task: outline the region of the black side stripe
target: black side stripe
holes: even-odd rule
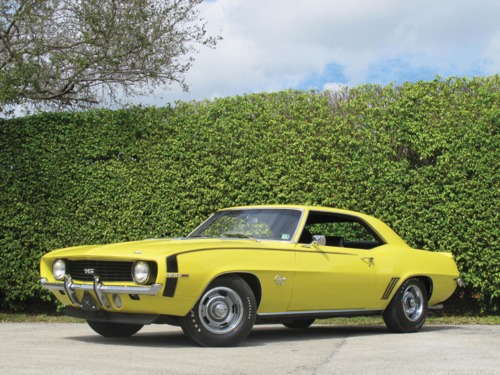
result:
[[[398,277],[396,278],[391,278],[391,279],[382,297],[382,300],[384,300],[388,299],[392,292],[395,286],[398,282],[400,278]]]
[[[172,255],[174,256],[170,256],[166,259],[167,271],[169,273],[178,273],[178,266],[177,259],[177,255]]]
[[[165,281],[166,286],[165,287],[163,294],[164,297],[173,297],[175,293],[176,288],[178,279],[176,278],[171,278],[167,277]],[[166,265],[167,273],[178,273],[178,268],[177,257],[178,256],[175,255],[167,257],[166,261]]]

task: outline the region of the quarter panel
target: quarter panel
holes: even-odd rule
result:
[[[393,289],[387,301],[389,301],[402,283],[407,279],[411,277],[429,277],[432,282],[432,293],[429,297],[429,306],[444,301],[452,295],[457,286],[456,280],[459,276],[458,270],[451,254],[445,253],[433,252],[408,248],[392,248],[388,247],[386,252],[382,252],[376,257],[379,268],[379,275],[377,281],[377,288],[379,289],[390,282],[392,278],[399,278],[398,282]]]

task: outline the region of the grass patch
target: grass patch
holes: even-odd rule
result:
[[[455,316],[429,317],[426,322],[426,324],[433,325],[465,325],[469,324],[474,325],[500,325],[500,316]]]
[[[500,325],[500,316],[445,316],[437,317],[429,316],[424,325]],[[362,326],[385,325],[385,324],[381,316],[373,316],[369,317],[362,317],[340,318],[323,319],[315,321],[318,324],[326,324],[344,326]]]
[[[35,322],[48,323],[82,323],[84,320],[64,316],[39,314],[34,314],[8,313],[0,313],[0,323],[11,322],[20,322],[31,323]]]

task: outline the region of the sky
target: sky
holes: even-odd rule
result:
[[[198,7],[209,33],[223,37],[215,49],[201,47],[193,66],[185,77],[190,89],[189,93],[183,93],[180,87],[172,86],[166,91],[158,89],[157,96],[137,99],[141,104],[161,106],[167,102],[199,100],[261,92],[272,92],[290,89],[321,90],[372,83],[383,85],[456,76],[460,77],[487,76],[500,73],[500,0],[207,0]]]

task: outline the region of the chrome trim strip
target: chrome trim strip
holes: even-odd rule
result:
[[[284,317],[289,317],[305,315],[316,316],[333,316],[354,315],[373,315],[381,313],[384,310],[380,309],[347,309],[343,310],[319,310],[303,311],[285,312],[263,313],[256,314],[260,317],[277,317],[275,316]]]
[[[66,291],[71,301],[75,300],[74,291],[80,290],[96,292],[96,294],[110,293],[118,294],[139,295],[156,295],[162,288],[164,284],[154,284],[150,286],[124,286],[104,285],[98,281],[98,285],[97,287],[98,293],[94,289],[95,279],[93,284],[75,284],[69,276],[65,282],[55,282],[53,283],[49,282],[44,278],[40,279],[41,285],[46,289],[53,291],[53,290]]]

